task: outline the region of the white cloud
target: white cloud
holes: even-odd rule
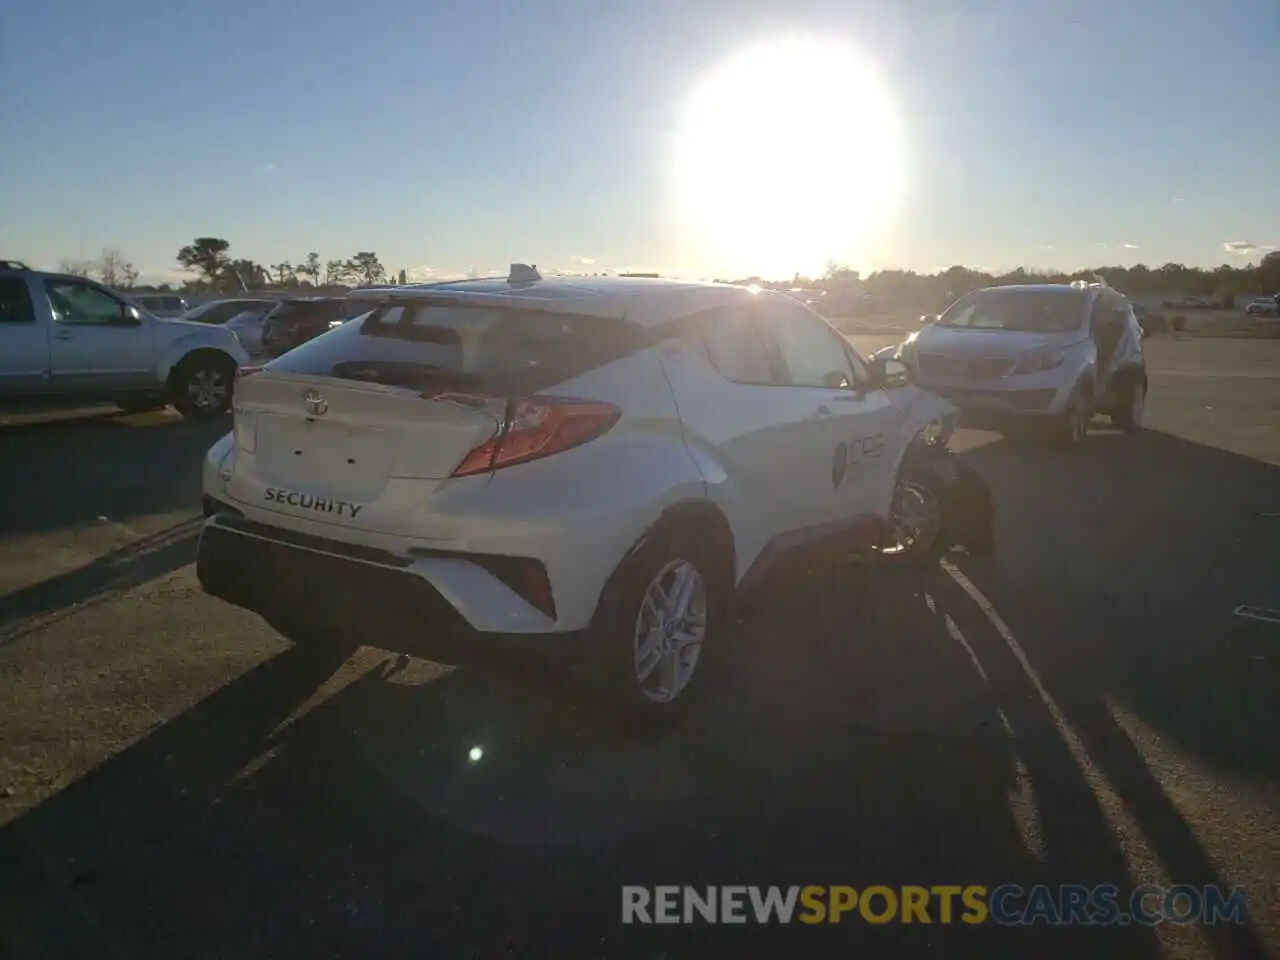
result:
[[[1052,250],[1056,249],[1055,245],[1051,244],[1045,244],[1040,247],[1040,249],[1045,250]]]
[[[1172,202],[1176,204],[1185,203],[1185,198],[1179,196],[1172,198]]]
[[[416,282],[420,282],[439,279],[439,271],[434,267],[427,265],[422,265],[406,269],[406,279]]]
[[[1122,244],[1122,248],[1128,250],[1136,250],[1140,249],[1138,245],[1130,243]]]
[[[1240,256],[1246,256],[1252,254],[1260,249],[1257,245],[1249,241],[1241,240],[1229,241],[1223,243],[1223,249],[1228,253]]]
[[[594,266],[596,263],[596,259],[594,258],[577,255],[573,255],[570,259],[576,263],[585,266]]]

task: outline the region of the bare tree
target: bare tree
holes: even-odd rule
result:
[[[120,265],[120,273],[121,281],[120,285],[122,289],[129,289],[135,286],[139,275],[139,271],[135,267],[132,262],[126,261]]]
[[[92,273],[94,266],[93,261],[83,260],[71,260],[63,259],[59,265],[59,272],[72,276],[87,277]]]
[[[106,286],[114,288],[121,285],[122,280],[123,268],[126,262],[121,252],[116,248],[104,248],[97,262],[97,270],[99,278]]]

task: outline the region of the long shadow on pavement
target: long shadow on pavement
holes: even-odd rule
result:
[[[0,426],[0,446],[5,467],[0,479],[0,536],[31,534],[77,526],[105,517],[118,521],[141,515],[193,507],[199,503],[201,466],[206,449],[230,429],[230,419],[194,423],[175,419],[171,413],[133,415],[101,415],[44,422]]]
[[[105,601],[123,591],[154,579],[194,562],[202,518],[196,517],[135,541],[76,569],[0,597],[0,647],[48,625],[52,618],[83,609],[85,605]]]
[[[1230,780],[1273,794],[1280,781],[1280,750],[1273,734],[1280,720],[1280,678],[1273,647],[1230,616],[1240,602],[1275,606],[1280,598],[1274,572],[1280,529],[1261,515],[1275,511],[1280,500],[1280,468],[1163,434],[1145,432],[1134,437],[1106,434],[1090,438],[1078,451],[1036,454],[1007,443],[993,444],[972,454],[1017,525],[1001,529],[1002,549],[1018,563],[958,563],[1004,620],[1103,780],[1108,783],[1173,883],[1230,886],[1205,848],[1204,833],[1234,811],[1221,809],[1222,793],[1174,801],[1152,768],[1173,750]],[[1210,945],[1219,958],[1267,956],[1255,927],[1220,924],[1203,928]],[[1134,715],[1156,739],[1142,744],[1117,720],[1117,709]],[[948,601],[973,625],[983,619],[952,584]],[[1251,892],[1254,918],[1272,892],[1256,887]],[[1185,763],[1175,756],[1171,764],[1186,776]]]
[[[779,582],[740,635],[720,681],[682,726],[652,737],[625,737],[589,706],[474,671],[441,672],[419,661],[366,674],[272,734],[339,664],[297,647],[238,680],[0,831],[0,942],[15,956],[127,955],[134,956],[507,956],[553,949],[560,956],[674,957],[801,948],[807,955],[844,955],[857,946],[904,956],[1079,956],[1082,950],[1141,960],[1155,954],[1149,932],[850,923],[824,928],[624,927],[619,920],[622,884],[983,884],[1035,881],[1048,875],[1014,811],[1022,749],[1003,729],[998,702],[915,578],[799,574]],[[1123,866],[1071,763],[1049,750],[1037,771],[1040,802],[1064,811],[1086,805],[1073,832],[1049,835],[1050,855],[1123,883]]]

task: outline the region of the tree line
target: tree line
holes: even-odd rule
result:
[[[366,285],[387,282],[391,278],[374,251],[361,251],[346,259],[333,259],[322,262],[318,252],[309,252],[297,263],[286,261],[265,265],[246,258],[233,258],[230,254],[230,243],[225,239],[213,237],[199,237],[178,251],[176,259],[182,267],[198,274],[194,284],[209,289],[226,292],[274,285],[283,288],[302,286],[321,287]],[[405,271],[401,270],[397,279],[401,284],[406,281]]]
[[[918,306],[922,309],[941,309],[960,296],[982,287],[1011,284],[1060,283],[1101,278],[1110,286],[1131,297],[1199,296],[1228,305],[1238,296],[1280,295],[1280,250],[1267,253],[1256,266],[1224,264],[1209,270],[1171,262],[1161,266],[1102,266],[1070,272],[1022,267],[998,274],[957,265],[939,273],[927,274],[901,270],[878,270],[863,278],[859,272],[832,262],[822,277],[814,278],[797,275],[785,282],[768,282],[755,277],[733,282],[754,283],[774,289],[800,288],[824,289],[828,299],[850,307],[868,299],[884,303]]]
[[[828,303],[853,308],[870,301],[938,310],[958,297],[984,286],[1031,283],[1058,283],[1099,278],[1129,296],[1198,296],[1229,303],[1237,296],[1280,295],[1280,251],[1270,251],[1254,265],[1223,264],[1210,270],[1171,262],[1160,266],[1102,266],[1070,272],[1022,267],[998,274],[958,265],[930,274],[904,270],[878,270],[866,276],[833,261],[823,276],[815,278],[797,275],[786,281],[766,281],[757,276],[735,281],[780,289],[794,287],[826,290]],[[319,252],[309,252],[296,263],[287,260],[265,265],[250,259],[231,257],[229,241],[215,237],[199,237],[178,251],[176,261],[195,275],[184,287],[217,292],[229,292],[273,286],[280,288],[354,286],[393,281],[374,251],[361,251],[346,259],[321,260]],[[106,248],[97,260],[61,262],[63,273],[95,277],[110,286],[125,289],[136,286],[139,270],[116,248]],[[406,283],[405,270],[400,270],[394,282]]]

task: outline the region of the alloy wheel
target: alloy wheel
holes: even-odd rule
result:
[[[663,567],[646,589],[636,621],[633,646],[635,678],[645,696],[655,703],[670,703],[686,688],[697,666],[706,632],[707,610],[707,592],[705,583],[696,565],[684,560],[675,560]]]

